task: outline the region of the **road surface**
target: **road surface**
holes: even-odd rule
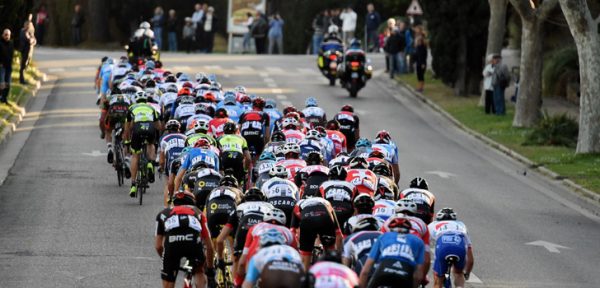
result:
[[[382,72],[382,57],[373,57],[377,74],[356,99],[349,99],[346,91],[338,87],[330,87],[317,70],[315,58],[307,56],[248,56],[165,54],[162,60],[174,71],[217,73],[224,87],[245,86],[253,93],[278,100],[280,106],[292,104],[302,108],[305,97],[314,96],[332,117],[344,103],[352,104],[361,118],[361,132],[371,138],[380,129],[387,129],[399,145],[402,176],[400,185],[402,189],[416,176],[426,177],[438,200],[437,208],[453,207],[468,226],[474,245],[476,260],[473,279],[467,285],[476,287],[599,287],[600,227],[598,208],[578,199],[564,189],[533,173],[526,173],[526,168],[491,149],[459,130],[394,84]],[[0,287],[158,287],[161,263],[153,248],[154,218],[162,207],[161,184],[153,184],[141,207],[127,195],[128,187],[118,188],[114,171],[105,161],[105,144],[99,137],[97,125],[98,113],[92,88],[92,79],[103,52],[40,48],[35,56],[38,66],[55,80],[46,83],[15,135],[0,151],[0,163],[10,168],[0,191]],[[118,58],[118,53],[107,53]],[[11,156],[17,160],[9,163]]]

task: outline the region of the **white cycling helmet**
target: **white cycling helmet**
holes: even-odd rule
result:
[[[247,92],[245,91],[247,91],[245,87],[240,85],[241,86],[236,86],[234,89],[235,92],[240,93],[246,94]]]
[[[278,208],[274,208],[265,213],[263,218],[263,222],[265,222],[273,224],[286,225],[286,216],[284,212],[280,209]],[[273,221],[275,222],[277,223],[273,223]]]
[[[294,153],[299,155],[301,151],[300,147],[298,144],[294,143],[286,143],[283,147],[283,154],[286,155],[289,153]]]
[[[306,139],[319,140],[320,138],[320,132],[316,130],[312,129],[313,130],[309,130],[306,134]]]
[[[287,170],[284,166],[280,165],[274,165],[269,171],[269,176],[273,178],[274,177],[285,179],[289,177],[289,174]]]
[[[344,228],[346,233],[349,234],[355,233],[361,231],[379,231],[381,224],[374,216],[369,215],[364,217],[352,217],[348,219]]]
[[[139,28],[142,29],[150,29],[151,27],[150,23],[146,21],[145,21],[141,23],[140,22]]]
[[[198,132],[201,131],[207,132],[209,128],[209,124],[208,121],[204,120],[197,120],[195,123],[194,127],[194,131]]]
[[[137,102],[142,101],[147,101],[147,97],[145,91],[139,91],[135,92],[134,100]]]
[[[406,214],[413,215],[417,213],[417,206],[415,202],[411,199],[402,199],[398,201],[397,200],[395,212],[398,213],[402,213]]]
[[[292,126],[293,126],[295,130],[299,125],[299,123],[295,118],[291,118],[285,118],[282,122],[282,127],[287,129],[287,127]]]
[[[336,25],[333,24],[328,27],[328,32],[329,34],[334,33],[339,33],[339,27]]]

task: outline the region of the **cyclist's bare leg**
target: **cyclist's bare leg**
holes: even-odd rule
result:
[[[301,255],[302,262],[304,266],[305,271],[306,269],[307,271],[309,266],[310,268],[310,264],[312,259],[312,253],[307,255]]]
[[[464,288],[465,286],[465,278],[463,272],[464,271],[460,271],[453,267],[454,285],[455,288]]]
[[[207,282],[207,278],[204,272],[204,267],[202,264],[199,268],[198,266],[196,273],[194,274],[194,278],[196,285],[196,287],[205,287]]]
[[[131,159],[131,168],[130,166],[132,178],[132,183],[136,180],[138,169],[138,165],[140,154],[138,153],[133,153]]]
[[[170,282],[163,280],[162,281],[162,287],[165,288],[174,288],[175,286],[175,282]]]
[[[154,161],[156,160],[156,156],[155,145],[153,144],[148,144],[147,147],[147,156],[149,161]]]
[[[433,287],[436,288],[442,288],[443,286],[444,279],[444,275],[442,275],[440,276],[435,273],[434,274],[434,283]]]

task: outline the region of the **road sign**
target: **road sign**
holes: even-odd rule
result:
[[[419,4],[418,0],[413,0],[406,12],[407,15],[423,15],[423,11],[420,4]]]
[[[545,241],[539,240],[537,241],[526,243],[526,245],[539,246],[543,247],[552,253],[560,253],[560,250],[558,249],[572,249],[568,247],[567,247],[557,244]]]

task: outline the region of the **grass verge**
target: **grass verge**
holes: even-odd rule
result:
[[[581,155],[575,153],[575,149],[564,147],[551,146],[523,145],[527,136],[531,129],[511,127],[514,114],[514,105],[507,104],[507,112],[505,116],[485,115],[483,108],[478,106],[479,98],[455,96],[451,88],[444,85],[441,81],[432,78],[432,74],[427,73],[425,91],[423,95],[433,101],[466,126],[511,149],[526,157],[532,161],[549,169],[596,193],[600,194],[600,154],[589,154]],[[397,79],[415,88],[417,81],[415,74],[402,75]]]

